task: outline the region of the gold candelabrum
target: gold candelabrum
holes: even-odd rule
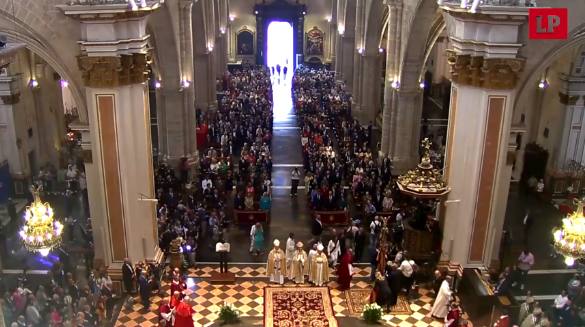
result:
[[[554,244],[554,248],[557,252],[565,257],[565,262],[568,266],[572,266],[576,260],[585,258],[585,219],[583,211],[584,202],[581,200],[575,200],[576,207],[575,211],[562,220],[562,227],[553,229]]]
[[[418,197],[424,197],[428,198],[439,197],[447,194],[450,190],[443,178],[441,172],[433,167],[430,155],[431,141],[426,137],[421,143],[423,150],[423,154],[420,162],[417,167],[398,177],[397,182],[398,187],[403,193]]]
[[[60,245],[62,240],[62,235],[64,227],[63,224],[54,218],[54,211],[48,202],[43,203],[40,198],[41,186],[36,187],[34,185],[31,189],[34,199],[30,206],[26,208],[24,217],[25,223],[19,234],[27,250],[33,252],[37,252],[46,257],[52,249]]]

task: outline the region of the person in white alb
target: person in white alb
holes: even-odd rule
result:
[[[292,270],[291,268],[293,257],[295,250],[295,245],[294,234],[289,232],[289,236],[286,243],[285,253],[287,270],[289,273],[289,279],[293,280],[292,274]]]
[[[431,310],[430,315],[436,318],[443,319],[447,316],[448,312],[448,305],[451,298],[452,292],[450,288],[451,276],[447,276],[443,281],[440,287],[437,295],[434,302]]]
[[[256,232],[257,226],[259,223],[253,225],[252,226],[250,230],[250,245],[249,252],[252,253],[254,249],[254,239]]]
[[[327,250],[329,254],[329,265],[334,268],[337,264],[338,259],[341,254],[341,249],[339,240],[336,235],[334,238],[329,241],[327,248]]]

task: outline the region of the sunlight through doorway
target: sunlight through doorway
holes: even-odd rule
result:
[[[285,121],[288,117],[292,113],[291,82],[293,72],[293,27],[289,22],[274,21],[269,24],[267,34],[267,65],[270,70],[273,87],[274,110],[273,111],[274,122]]]

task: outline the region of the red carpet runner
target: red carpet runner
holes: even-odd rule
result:
[[[266,287],[264,290],[264,302],[265,310],[264,323],[265,327],[289,327],[298,326],[321,327],[336,327],[338,326],[333,310],[328,288],[324,287]]]

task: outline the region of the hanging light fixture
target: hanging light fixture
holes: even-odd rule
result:
[[[583,211],[584,202],[580,200],[575,200],[576,210],[572,213],[562,220],[562,227],[553,229],[553,235],[554,249],[565,258],[565,262],[568,266],[572,266],[576,260],[585,258],[585,219]]]
[[[25,224],[19,233],[26,248],[32,252],[37,252],[46,257],[52,249],[60,245],[64,226],[58,221],[54,219],[54,212],[49,203],[41,201],[39,193],[42,187],[33,187],[32,191],[34,198],[33,202],[25,211]]]

